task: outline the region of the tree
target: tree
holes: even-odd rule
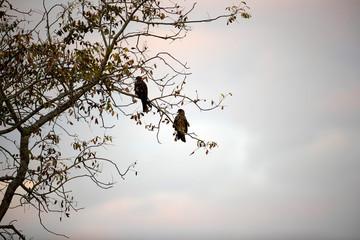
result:
[[[238,15],[244,18],[249,18],[247,3],[242,2],[237,6],[226,8],[227,13],[214,18],[191,20],[190,15],[196,4],[187,9],[172,1],[140,0],[102,0],[98,2],[85,0],[76,0],[67,4],[58,3],[50,6],[43,0],[42,10],[23,10],[13,6],[9,0],[0,0],[0,47],[1,63],[0,103],[1,171],[0,181],[3,197],[0,208],[0,222],[11,206],[29,205],[38,210],[40,223],[49,231],[42,223],[41,214],[55,212],[68,217],[71,210],[77,210],[73,198],[68,191],[68,182],[79,177],[88,177],[102,188],[110,188],[115,182],[103,182],[98,177],[101,170],[99,162],[106,162],[112,164],[122,178],[130,171],[134,171],[135,162],[122,172],[112,160],[99,157],[96,153],[96,149],[111,142],[111,136],[97,136],[83,141],[77,134],[68,132],[69,127],[78,121],[102,128],[112,128],[107,125],[108,119],[115,118],[122,121],[127,116],[139,125],[143,125],[141,119],[151,114],[158,117],[155,122],[145,125],[145,129],[156,132],[157,141],[162,124],[172,124],[178,108],[184,104],[193,104],[203,111],[222,108],[222,100],[228,95],[223,95],[217,103],[196,96],[190,97],[185,94],[183,88],[189,74],[187,66],[167,52],[150,53],[145,43],[146,39],[154,38],[166,41],[174,41],[184,38],[194,23],[210,22],[223,18],[227,19],[227,25],[235,20]],[[134,92],[134,78],[141,75],[146,81],[156,87],[157,98],[149,99],[153,111],[145,114],[135,108],[142,105]],[[66,156],[66,150],[60,148],[60,132],[65,133],[73,139],[72,149],[76,156]],[[26,239],[11,222],[0,226],[2,230],[0,234],[4,237],[17,237]],[[193,133],[186,134],[197,142],[197,149],[202,148],[207,152],[218,144],[200,139]]]

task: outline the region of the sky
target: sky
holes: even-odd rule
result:
[[[248,1],[252,18],[248,20],[241,19],[227,27],[225,20],[209,24],[196,24],[186,38],[176,43],[168,44],[154,44],[153,49],[167,50],[189,65],[192,73],[187,79],[186,88],[190,94],[196,89],[205,97],[217,99],[220,94],[230,92],[234,95],[226,99],[224,111],[201,112],[194,109],[185,109],[190,126],[190,130],[207,139],[214,139],[220,146],[206,155],[200,151],[188,156],[196,147],[196,142],[188,140],[187,144],[173,141],[171,126],[164,127],[160,135],[161,144],[157,143],[155,134],[137,126],[127,118],[121,118],[110,132],[115,138],[113,144],[102,153],[115,160],[122,170],[136,160],[138,175],[131,173],[123,181],[105,166],[104,174],[114,177],[118,183],[110,190],[101,190],[89,181],[79,180],[71,185],[79,206],[86,208],[59,222],[59,215],[45,217],[44,221],[49,229],[68,235],[73,239],[121,239],[125,240],[188,239],[296,240],[301,239],[326,240],[338,239],[349,240],[360,239],[360,27],[360,1],[356,0],[273,0]],[[45,232],[36,220],[36,214],[28,209],[18,209],[6,217],[21,216],[17,222],[24,233],[37,239],[62,239]],[[223,13],[226,6],[231,5],[232,1],[213,1],[199,0],[193,17],[213,16]]]

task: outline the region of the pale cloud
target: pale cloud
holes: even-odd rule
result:
[[[359,80],[352,84],[351,82],[349,88],[340,87],[320,101],[318,104],[319,109],[323,109],[325,111],[333,113],[352,114],[359,113],[360,105],[360,75],[358,75]]]
[[[169,51],[191,66],[192,75],[188,77],[187,89],[198,89],[203,96],[211,96],[215,101],[220,93],[232,92],[233,96],[225,100],[226,110],[202,113],[188,106],[184,106],[190,124],[190,130],[207,139],[217,141],[220,146],[206,156],[201,152],[188,156],[197,145],[189,139],[187,143],[173,142],[172,126],[164,126],[160,134],[162,144],[158,144],[154,133],[145,130],[124,117],[113,123],[117,126],[109,132],[115,136],[114,145],[101,152],[117,162],[122,170],[137,159],[139,175],[130,174],[124,182],[117,178],[118,185],[109,191],[100,191],[93,185],[83,182],[74,184],[74,194],[85,209],[59,224],[57,219],[49,221],[51,226],[61,229],[73,239],[177,239],[318,239],[359,239],[360,210],[358,206],[360,178],[359,173],[360,143],[359,139],[360,103],[359,76],[359,48],[360,32],[358,27],[360,6],[357,1],[282,1],[248,1],[254,17],[249,21],[227,26],[225,22],[209,26],[196,25],[188,37],[176,43],[164,44],[156,41],[148,42],[150,49]],[[217,9],[209,9],[210,16],[223,9],[221,1],[200,1],[198,6]],[[34,234],[40,231],[30,218],[25,217]],[[104,167],[106,178],[117,175]],[[148,114],[143,120],[148,123],[152,117]],[[200,11],[194,17],[208,15]],[[42,235],[38,238],[47,239],[49,235]]]
[[[343,132],[335,131],[337,132],[332,132],[322,135],[315,139],[314,140],[309,147],[310,154],[314,154],[318,156],[319,154],[323,154],[327,152],[338,151],[346,151],[347,147],[351,145],[351,141],[349,137]]]

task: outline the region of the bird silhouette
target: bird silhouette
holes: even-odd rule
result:
[[[135,86],[135,93],[140,99],[142,103],[143,112],[149,112],[148,106],[151,107],[151,105],[149,101],[148,100],[148,89],[146,84],[142,79],[142,77],[138,76],[136,77]]]
[[[186,142],[185,135],[187,132],[190,125],[187,120],[185,116],[185,113],[183,109],[179,109],[177,113],[178,113],[174,120],[174,122],[173,127],[174,127],[176,131],[176,135],[175,140],[176,142],[179,138],[180,139],[184,142]]]

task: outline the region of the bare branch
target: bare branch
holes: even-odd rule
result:
[[[21,239],[25,240],[25,237],[26,236],[22,235],[20,231],[16,229],[14,225],[10,224],[11,225],[0,225],[0,229],[10,229]],[[9,233],[7,233],[10,235],[13,235]]]

